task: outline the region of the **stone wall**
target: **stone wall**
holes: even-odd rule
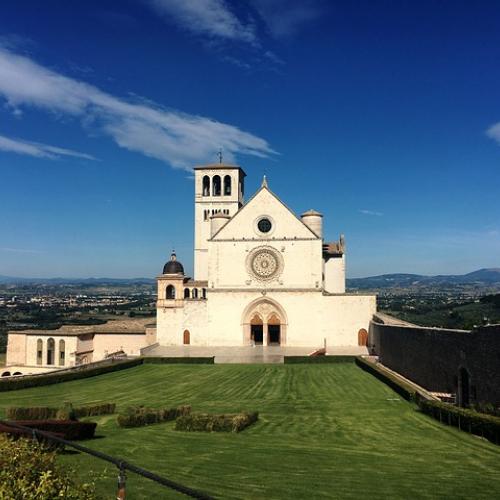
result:
[[[420,327],[415,325],[387,324],[372,320],[369,336],[369,348],[378,355],[381,363],[431,391],[457,394],[460,403],[462,389],[461,380],[465,369],[469,378],[468,389],[471,401],[489,402],[500,407],[500,325],[483,327],[470,331]]]

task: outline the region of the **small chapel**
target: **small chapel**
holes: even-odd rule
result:
[[[194,277],[186,276],[184,268],[174,251],[157,279],[158,289],[156,339],[161,346],[193,345],[198,346],[277,346],[300,347],[347,346],[366,345],[367,330],[376,308],[376,295],[345,293],[345,244],[343,235],[333,242],[323,236],[323,214],[311,209],[298,217],[271,189],[265,177],[260,188],[248,201],[244,200],[245,173],[240,166],[221,163],[195,167],[194,254]]]

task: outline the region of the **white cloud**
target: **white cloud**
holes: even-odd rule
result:
[[[265,23],[271,35],[276,38],[285,38],[293,36],[298,33],[303,26],[319,17],[322,11],[319,0],[301,0],[297,1],[283,0],[252,0],[252,3]]]
[[[40,65],[28,58],[14,53],[0,46],[0,93],[6,100],[9,107],[15,112],[21,108],[29,106],[60,114],[64,114],[79,118],[86,127],[95,127],[109,135],[122,147],[168,163],[174,167],[188,169],[195,163],[208,161],[220,147],[223,151],[227,160],[231,162],[236,154],[241,154],[265,157],[274,153],[265,140],[231,125],[218,122],[208,118],[165,109],[151,102],[131,102],[118,98],[84,82],[64,76]]]
[[[166,17],[172,19],[184,29],[193,33],[211,38],[246,42],[252,45],[258,45],[257,38],[254,27],[251,23],[243,24],[238,18],[230,9],[225,0],[148,0],[148,2],[157,12]]]
[[[363,209],[360,209],[359,212],[365,215],[376,216],[383,216],[383,213],[375,211]]]
[[[96,160],[93,156],[68,149],[57,147],[35,142],[31,142],[18,139],[13,139],[0,135],[0,151],[10,152],[41,158],[55,159],[64,156],[74,157],[91,160]]]
[[[500,143],[500,122],[493,125],[486,131],[486,135],[491,138]]]

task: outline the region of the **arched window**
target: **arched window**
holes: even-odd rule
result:
[[[43,341],[42,339],[38,339],[37,342],[37,365],[42,365],[43,363]]]
[[[206,299],[206,288],[202,288],[202,298],[205,299]]]
[[[166,289],[166,298],[169,299],[175,299],[175,287],[172,285],[168,285]]]
[[[60,366],[64,366],[65,364],[65,342],[62,338],[59,342],[59,364]]]
[[[205,196],[209,196],[210,194],[210,180],[209,176],[205,175],[203,178],[202,183],[202,195]]]
[[[231,177],[230,175],[226,175],[224,178],[224,195],[226,196],[231,195]]]
[[[184,291],[184,298],[190,298],[190,292],[189,288],[185,288]]]
[[[54,363],[54,358],[55,342],[53,338],[49,338],[47,342],[47,365],[53,365]]]
[[[219,175],[214,175],[212,183],[213,181],[212,195],[215,196],[220,196],[221,194],[221,179]]]
[[[192,297],[194,298],[198,298],[198,290],[197,288],[193,288],[192,293]]]

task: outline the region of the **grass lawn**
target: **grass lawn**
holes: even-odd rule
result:
[[[256,410],[260,412],[260,422],[239,434],[178,432],[168,423],[126,430],[117,427],[114,416],[97,417],[100,438],[85,442],[89,446],[119,457],[183,484],[203,490],[219,498],[365,498],[373,499],[500,498],[500,448],[478,438],[445,426],[417,412],[414,406],[398,397],[392,390],[351,363],[328,365],[208,365],[202,366],[146,365],[89,379],[0,394],[0,412],[2,416],[8,405],[28,406],[61,404],[66,400],[79,404],[100,401],[115,401],[121,409],[130,404],[144,404],[157,407],[190,403],[195,411],[234,412],[240,410]],[[61,461],[70,465],[83,480],[94,479],[99,492],[111,499],[116,487],[116,468],[85,455],[77,453],[61,455]],[[128,499],[176,498],[181,496],[130,473],[128,480]]]

